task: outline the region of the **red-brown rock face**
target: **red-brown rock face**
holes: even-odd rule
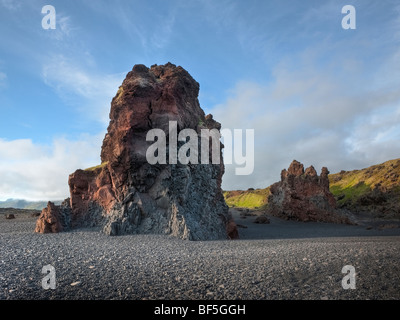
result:
[[[271,186],[271,194],[268,200],[268,213],[280,217],[290,220],[330,222],[341,223],[349,223],[348,219],[340,215],[336,210],[336,202],[334,197],[329,190],[328,169],[324,167],[319,177],[312,165],[304,171],[303,165],[295,159],[291,164],[288,170],[284,169],[281,174],[281,181]]]
[[[101,165],[95,168],[86,170],[78,170],[69,176],[70,196],[70,227],[93,225],[102,226],[104,232],[111,235],[131,233],[148,233],[169,234],[185,239],[202,240],[235,237],[235,225],[230,216],[222,194],[221,185],[224,166],[221,152],[221,163],[216,165],[210,164],[160,164],[150,165],[146,158],[146,151],[153,142],[146,141],[146,136],[149,130],[157,128],[165,132],[169,141],[169,121],[176,121],[178,133],[183,129],[192,129],[197,132],[200,147],[200,129],[220,129],[220,124],[213,119],[211,115],[206,116],[198,103],[199,84],[181,67],[169,63],[162,66],[155,65],[149,68],[143,65],[135,65],[132,71],[128,73],[111,104],[110,122],[101,151]],[[167,143],[167,153],[173,152]]]
[[[47,207],[43,209],[41,214],[36,223],[35,232],[44,233],[55,233],[63,231],[63,227],[61,221],[61,213],[59,207],[54,205],[52,202],[48,202]]]

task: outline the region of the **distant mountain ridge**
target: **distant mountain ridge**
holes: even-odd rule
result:
[[[41,210],[47,206],[47,201],[29,201],[21,199],[8,199],[4,201],[0,201],[0,208],[7,208],[24,209]],[[61,204],[61,201],[54,201],[55,204]]]

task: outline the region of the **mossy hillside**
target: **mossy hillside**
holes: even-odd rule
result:
[[[86,171],[94,171],[101,168],[105,167],[108,163],[108,161],[104,162],[102,164],[95,166],[85,169],[83,170]]]
[[[234,207],[257,208],[261,208],[266,206],[268,202],[268,197],[270,194],[270,187],[263,189],[251,189],[244,191],[236,190],[238,191],[224,191],[224,197],[226,202],[229,207]]]
[[[358,199],[362,196],[371,191],[371,187],[362,182],[353,186],[349,186],[345,188],[343,188],[339,186],[333,185],[335,186],[330,186],[330,190],[332,194],[336,197],[338,204],[344,204],[349,203],[353,204]]]
[[[330,191],[335,195],[338,200],[339,205],[347,205],[355,204],[359,198],[371,192],[376,186],[384,190],[394,192],[400,194],[400,159],[394,159],[381,164],[376,165],[360,170],[346,171],[342,171],[338,173],[329,175],[330,185]]]

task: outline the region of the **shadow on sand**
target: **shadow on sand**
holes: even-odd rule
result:
[[[257,216],[249,216],[243,217],[238,210],[231,208],[230,211],[235,221],[238,225],[239,236],[241,240],[260,239],[294,239],[317,238],[342,237],[395,236],[400,236],[400,221],[382,221],[378,222],[364,223],[357,225],[352,225],[312,222],[303,222],[289,221],[274,217],[268,216],[271,224],[259,224],[253,223]]]

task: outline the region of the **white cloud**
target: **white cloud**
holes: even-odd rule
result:
[[[68,176],[79,168],[83,169],[100,163],[100,155],[101,145],[105,132],[95,135],[83,134],[76,140],[69,140],[63,137],[55,138],[50,146],[36,143],[30,139],[7,140],[0,138],[0,200],[11,198],[20,198],[30,200],[61,200],[69,196]],[[55,90],[57,94],[69,104],[79,109],[84,117],[92,119],[108,124],[108,117],[111,101],[126,74],[109,75],[81,68],[77,62],[60,55],[51,57],[42,68],[42,75],[44,82]],[[6,79],[6,75],[0,72],[0,84]],[[88,62],[89,68],[95,66]]]
[[[108,124],[109,118],[108,118],[111,100],[115,95],[124,78],[127,73],[111,74],[103,74],[96,71],[90,71],[85,69],[75,62],[61,55],[57,55],[50,58],[43,66],[42,75],[44,82],[55,89],[58,94],[69,103],[74,105],[87,116],[92,119],[99,121],[104,124]]]
[[[331,172],[361,168],[400,157],[400,93],[398,89],[400,82],[397,71],[384,77],[385,81],[376,89],[375,82],[365,76],[363,68],[359,67],[348,75],[343,75],[337,67],[334,72],[327,67],[322,68],[298,59],[296,65],[281,65],[276,67],[274,73],[274,81],[266,85],[249,82],[241,82],[231,91],[230,98],[224,103],[215,107],[212,113],[217,120],[221,122],[224,128],[237,129],[255,129],[255,170],[251,176],[234,176],[234,165],[226,165],[226,172],[223,179],[223,189],[245,189],[249,187],[265,187],[279,180],[281,170],[288,167],[293,159],[303,162],[305,166],[314,165],[318,171],[323,166],[327,166]],[[374,75],[391,66],[382,64]],[[388,59],[388,64],[395,59]]]
[[[4,200],[8,198],[15,198],[31,200],[60,200],[69,197],[68,176],[79,168],[83,169],[100,163],[100,151],[102,139],[104,138],[104,133],[93,136],[87,135],[82,135],[79,140],[71,141],[64,138],[58,138],[53,141],[52,145],[44,145],[36,144],[30,139],[8,141],[0,138],[0,200]]]

